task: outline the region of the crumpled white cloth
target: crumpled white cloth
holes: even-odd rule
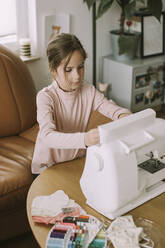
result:
[[[63,207],[75,207],[79,206],[74,200],[70,199],[69,198],[62,190],[59,190],[54,193],[50,195],[44,195],[35,197],[33,200],[31,208],[31,215],[34,216],[55,216],[61,212]]]
[[[123,217],[118,217],[112,222],[107,230],[107,235],[110,240],[115,248],[140,248],[139,243],[140,237],[141,233],[142,235],[143,229],[142,227],[136,227],[136,225],[134,223],[132,216],[121,216]]]

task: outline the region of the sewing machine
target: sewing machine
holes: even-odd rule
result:
[[[100,135],[100,144],[88,148],[84,170],[80,180],[81,189],[87,200],[87,204],[108,218],[113,219],[125,213],[164,192],[165,192],[165,182],[161,181],[165,178],[165,120],[157,118],[154,110],[150,109],[147,109],[123,118],[98,127]]]

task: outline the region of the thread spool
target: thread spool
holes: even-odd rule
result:
[[[23,38],[19,40],[20,48],[20,56],[26,57],[30,57],[31,55],[31,43],[29,38]]]

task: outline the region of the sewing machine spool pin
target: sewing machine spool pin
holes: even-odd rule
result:
[[[144,154],[147,156],[151,159],[155,156],[154,155],[152,151],[148,152],[150,153]]]

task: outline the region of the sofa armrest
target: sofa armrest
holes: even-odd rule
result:
[[[31,127],[33,128],[30,128],[23,132],[18,135],[25,138],[26,138],[26,139],[31,141],[35,143],[39,129],[39,126],[37,122],[34,126]]]

